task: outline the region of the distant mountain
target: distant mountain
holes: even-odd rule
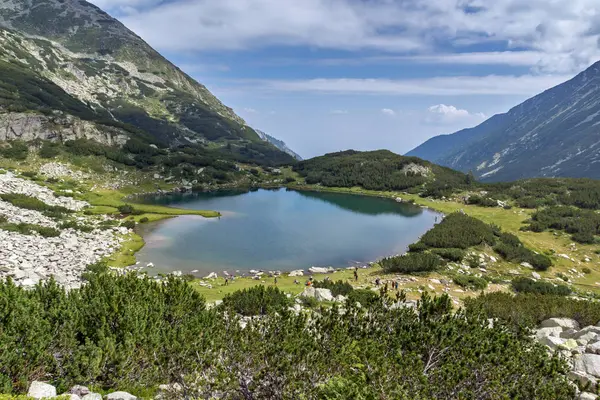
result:
[[[57,112],[96,123],[125,124],[135,127],[149,137],[152,142],[168,147],[187,145],[204,146],[212,151],[218,149],[245,159],[276,163],[293,162],[292,158],[272,145],[263,142],[255,130],[218,99],[204,86],[185,74],[118,21],[85,0],[0,0],[0,128],[6,128],[0,134],[0,140],[18,138],[55,139],[63,134],[70,138],[77,137],[96,139],[89,124],[73,133],[72,123],[64,129],[56,117]],[[23,112],[39,111],[33,122],[33,129]],[[44,95],[36,92],[40,81],[45,89]],[[104,132],[105,128],[96,126],[97,130]],[[56,102],[56,96],[64,99]],[[78,127],[85,125],[75,121]],[[120,140],[108,144],[124,142]]]
[[[600,61],[570,80],[538,95],[513,108],[508,113],[495,115],[476,127],[462,130],[453,134],[434,137],[406,154],[418,157],[465,172],[471,171],[484,181],[506,181],[532,177],[584,177],[600,179]]]
[[[297,160],[302,160],[303,158],[288,147],[286,143],[260,130],[255,130],[261,139],[268,142],[272,144],[280,150],[288,154],[293,157]]]

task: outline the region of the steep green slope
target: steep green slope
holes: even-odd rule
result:
[[[341,152],[332,153],[300,162],[293,169],[303,176],[308,184],[320,184],[331,187],[350,187],[359,186],[369,190],[405,190],[414,192],[418,191],[442,189],[456,190],[470,183],[471,179],[468,175],[413,157],[404,157],[386,150],[363,152],[350,150]]]
[[[167,147],[186,145],[199,145],[211,150],[220,149],[225,153],[244,154],[268,164],[292,163],[293,159],[264,140],[229,108],[225,106],[203,86],[182,72],[120,23],[96,7],[83,0],[13,0],[0,3],[0,59],[23,71],[32,82],[38,80],[51,82],[83,105],[77,106],[93,110],[96,115],[84,117],[59,102],[48,100],[43,108],[56,110],[88,120],[109,120],[134,126],[145,133],[150,142]],[[10,106],[0,109],[0,122],[9,127],[13,119],[8,113],[36,110],[41,111],[38,106],[30,108],[32,102],[20,102],[20,107]],[[19,86],[24,82],[5,82],[0,74],[0,83],[12,85],[11,92],[22,91],[21,100],[31,93],[31,87]]]

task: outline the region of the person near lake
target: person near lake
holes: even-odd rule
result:
[[[381,282],[381,280],[378,276],[375,281],[376,286],[380,286]]]
[[[274,284],[277,285],[278,281],[277,277],[274,277]]]
[[[358,280],[358,267],[356,267],[354,271],[354,278],[357,283]]]
[[[229,280],[228,278],[225,278],[225,284],[223,285],[228,286]]]

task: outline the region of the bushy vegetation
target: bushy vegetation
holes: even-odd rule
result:
[[[554,229],[564,231],[572,235],[572,239],[580,243],[588,244],[592,244],[596,242],[596,235],[600,235],[600,214],[591,210],[584,210],[569,206],[552,206],[536,211],[532,216],[530,224],[525,228],[535,232],[541,232],[550,229]]]
[[[557,284],[553,284],[549,282],[541,281],[536,281],[532,279],[524,277],[519,277],[514,279],[511,283],[513,290],[520,293],[530,293],[548,295],[566,296],[571,294],[571,288],[565,285]]]
[[[466,255],[466,253],[463,249],[455,248],[440,248],[438,249],[432,249],[431,252],[438,255],[446,260],[453,262],[462,262]]]
[[[203,299],[183,280],[170,278],[162,284],[132,275],[120,277],[91,273],[88,284],[67,294],[53,282],[39,285],[32,291],[22,290],[9,281],[0,283],[0,318],[3,328],[0,332],[0,386],[5,393],[26,391],[28,381],[42,379],[58,386],[60,392],[75,383],[107,388],[147,389],[166,382],[180,382],[189,398],[325,399],[418,398],[453,399],[459,394],[465,398],[481,398],[492,392],[496,398],[572,399],[575,394],[566,379],[567,366],[559,358],[550,358],[545,349],[527,335],[498,326],[490,328],[486,319],[475,313],[453,312],[450,297],[431,298],[425,294],[415,312],[407,308],[388,309],[374,292],[369,293],[371,301],[361,298],[368,292],[356,290],[349,294],[364,307],[358,308],[350,301],[342,313],[337,307],[321,309],[315,313],[272,312],[247,322],[245,329],[230,308],[207,310]]]
[[[333,187],[351,187],[358,186],[371,190],[409,190],[420,192],[425,182],[433,185],[450,186],[456,189],[467,184],[467,177],[462,173],[438,166],[415,157],[406,157],[398,155],[386,150],[363,152],[349,150],[344,152],[332,153],[299,162],[294,166],[294,170],[304,177],[307,183]]]
[[[527,293],[519,293],[515,295],[509,293],[493,292],[474,298],[465,299],[465,305],[468,311],[475,312],[482,311],[489,318],[498,318],[515,326],[522,326],[537,327],[543,321],[549,318],[569,318],[577,320],[581,326],[596,325],[600,319],[600,303],[584,300],[575,299],[559,295]]]
[[[385,258],[378,262],[386,273],[402,273],[406,274],[435,271],[439,267],[442,265],[442,261],[440,257],[431,253],[409,253],[405,255]]]
[[[17,160],[26,160],[28,153],[28,146],[24,142],[20,141],[14,141],[7,144],[3,147],[0,147],[0,156],[10,159]]]
[[[545,255],[537,254],[523,245],[519,238],[512,234],[504,233],[496,226],[486,224],[480,220],[461,213],[454,213],[449,215],[440,223],[424,234],[419,242],[410,246],[410,252],[430,250],[434,253],[450,261],[459,262],[465,257],[464,249],[480,245],[488,245],[493,246],[494,250],[506,260],[518,263],[527,262],[534,268],[541,271],[547,270],[552,264],[551,259]],[[479,265],[472,265],[472,267],[479,267]]]
[[[280,290],[276,287],[266,287],[261,285],[235,292],[226,296],[223,300],[222,306],[226,309],[245,316],[249,316],[266,315],[272,312],[281,312],[287,309],[292,303],[285,293]]]
[[[321,281],[314,281],[313,286],[316,288],[322,288],[331,290],[332,295],[335,297],[339,295],[346,296],[353,290],[353,286],[350,283],[339,280],[334,282],[334,281],[326,279]]]
[[[366,289],[356,289],[349,292],[347,302],[353,305],[359,303],[363,307],[370,307],[376,305],[382,304],[382,299],[378,293],[372,290]]]
[[[11,223],[7,222],[7,217],[0,215],[0,230],[19,233],[25,235],[32,235],[37,233],[41,236],[46,237],[58,237],[60,234],[60,232],[54,228],[42,226],[41,225],[24,223]]]
[[[494,199],[477,195],[472,195],[466,200],[467,204],[474,205],[478,205],[484,207],[498,207],[498,201]]]
[[[72,213],[73,211],[61,206],[51,206],[34,197],[28,196],[23,194],[13,193],[7,193],[5,194],[0,194],[1,199],[10,203],[15,206],[20,208],[39,211],[45,214],[49,214],[54,215],[58,214],[60,215],[68,213]]]
[[[600,181],[591,179],[580,178],[576,179],[570,178],[537,178],[513,182],[486,184],[480,186],[489,192],[490,196],[506,196],[515,200],[519,207],[528,208],[535,208],[547,206],[560,205],[573,206],[584,209],[600,209]]]
[[[491,227],[480,220],[469,216],[465,214],[456,212],[449,215],[444,218],[441,223],[437,224],[422,237],[420,242],[431,248],[453,248],[466,249],[470,247],[485,244],[491,245],[495,243],[494,231]]]
[[[549,257],[542,254],[537,254],[524,246],[518,237],[509,233],[503,233],[499,235],[498,243],[494,247],[495,251],[508,261],[519,263],[528,262],[535,270],[543,271],[547,270],[553,264]]]
[[[488,283],[485,279],[469,275],[460,274],[453,277],[453,282],[458,285],[462,287],[467,289],[478,290],[483,290],[487,287]]]

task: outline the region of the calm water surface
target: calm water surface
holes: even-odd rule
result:
[[[433,225],[438,214],[412,205],[398,203],[393,200],[342,194],[263,189],[249,192],[218,192],[144,197],[143,202],[176,206],[181,208],[215,210],[224,214],[220,219],[206,219],[194,216],[185,216],[140,226],[147,245],[137,254],[138,261],[144,264],[151,262],[155,264],[154,272],[167,272],[175,270],[186,272],[197,270],[199,275],[214,271],[280,270],[306,269],[312,266],[344,267],[403,252],[409,244],[414,242]]]

